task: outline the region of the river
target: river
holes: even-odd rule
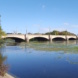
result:
[[[66,43],[68,42],[54,42],[50,43],[48,42],[44,43],[40,42],[41,43],[34,42],[34,43],[32,42],[27,44],[23,43],[17,44],[19,45],[11,46],[6,46],[5,44],[5,46],[1,48],[1,52],[2,52],[4,56],[7,56],[7,58],[5,62],[5,63],[9,65],[8,73],[9,73],[17,77],[18,78],[78,78],[78,45],[76,41],[69,41],[71,42]]]

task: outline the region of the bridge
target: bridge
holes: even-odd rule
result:
[[[17,43],[18,42],[24,41],[29,42],[31,40],[36,39],[45,41],[49,41],[52,42],[54,40],[77,40],[77,36],[71,35],[72,36],[68,35],[46,35],[38,34],[40,35],[30,34],[25,35],[27,34],[7,34],[6,36],[2,36],[3,39],[8,38],[14,39]]]

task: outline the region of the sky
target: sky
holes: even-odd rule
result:
[[[65,31],[66,30],[73,33],[78,34],[78,0],[0,0],[0,7],[1,23],[2,29],[7,33],[14,33],[12,32],[17,31],[19,33],[23,33],[25,34],[27,29],[27,32],[34,33],[43,33],[55,30],[61,31]]]

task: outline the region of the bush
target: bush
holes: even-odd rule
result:
[[[7,58],[5,55],[4,57],[0,51],[0,76],[4,76],[8,69],[8,65],[4,64],[4,62]]]
[[[0,47],[4,42],[4,40],[2,39],[0,39]]]
[[[8,69],[8,66],[3,64],[1,64],[0,67],[0,76],[4,76]]]

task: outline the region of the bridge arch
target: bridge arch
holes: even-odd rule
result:
[[[55,41],[65,41],[67,39],[60,37],[56,37],[51,40]]]
[[[16,42],[24,42],[25,40],[21,38],[17,37],[6,37],[2,39],[12,39]]]
[[[33,37],[28,40],[30,41],[49,41],[47,38],[43,37]]]
[[[69,38],[69,40],[76,40],[76,38]]]

